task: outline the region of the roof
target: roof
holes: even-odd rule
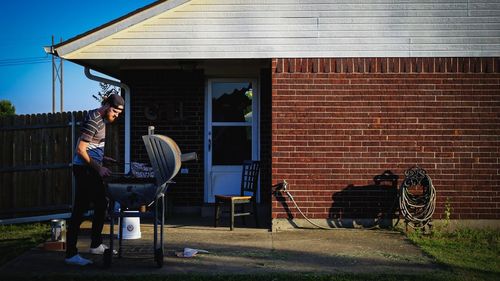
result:
[[[481,57],[500,56],[500,3],[495,0],[488,0],[470,3],[465,0],[390,0],[340,0],[336,1],[312,0],[171,0],[157,2],[54,46],[59,57],[79,62],[109,60],[230,59],[289,57]]]
[[[107,37],[123,30],[166,11],[173,9],[189,1],[190,0],[159,0],[143,7],[135,10],[127,14],[109,22],[57,44],[53,48],[58,56],[62,57],[80,48],[85,47],[99,40]]]

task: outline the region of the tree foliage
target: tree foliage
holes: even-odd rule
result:
[[[100,82],[99,85],[101,89],[98,92],[96,97],[96,95],[92,95],[98,102],[102,104],[103,102],[109,95],[114,94],[119,94],[120,92],[120,88],[106,83]]]
[[[8,100],[0,100],[0,117],[4,116],[15,115],[15,108],[12,103]]]

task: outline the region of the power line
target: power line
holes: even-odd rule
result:
[[[47,63],[51,61],[49,60],[47,60],[45,61],[30,62],[16,63],[0,64],[0,67],[17,66],[20,65],[30,65],[34,64]]]
[[[0,59],[0,63],[5,62],[23,61],[36,60],[45,59],[49,59],[49,57],[47,56],[39,56],[41,57],[36,57],[18,58],[4,59]]]
[[[22,58],[4,59],[0,59],[0,67],[14,66],[21,65],[26,65],[42,63],[50,62],[50,57],[46,56],[44,57],[32,57]]]

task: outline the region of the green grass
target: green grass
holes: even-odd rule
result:
[[[50,226],[47,224],[24,224],[20,225],[0,225],[0,266],[29,249],[36,246],[50,237]]]
[[[430,235],[423,235],[418,232],[413,233],[407,236],[425,252],[435,258],[437,262],[441,263],[447,267],[458,277],[467,280],[500,280],[500,231],[488,229],[477,230],[469,229],[459,229],[453,232],[442,231],[434,232]]]

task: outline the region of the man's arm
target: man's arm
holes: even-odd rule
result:
[[[111,171],[107,168],[102,166],[93,159],[88,155],[87,148],[89,144],[89,142],[85,141],[80,138],[78,141],[76,153],[91,167],[98,172],[101,177],[109,176],[111,175]]]

